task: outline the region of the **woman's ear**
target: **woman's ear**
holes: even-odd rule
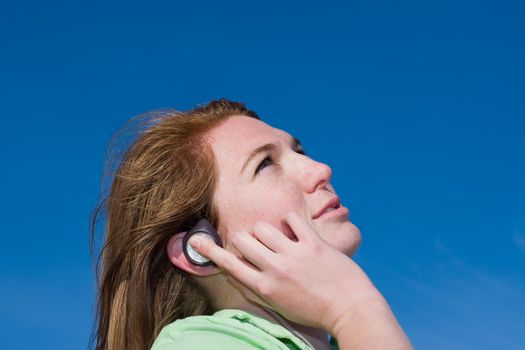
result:
[[[179,232],[171,237],[168,242],[167,247],[167,254],[172,264],[181,269],[191,274],[203,277],[219,273],[221,272],[215,265],[207,266],[200,266],[192,263],[187,259],[185,255],[182,247],[184,236],[187,232]]]

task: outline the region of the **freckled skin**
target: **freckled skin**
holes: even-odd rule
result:
[[[335,191],[329,182],[333,171],[327,165],[313,160],[291,148],[292,137],[287,133],[258,120],[242,116],[232,116],[208,133],[208,140],[216,158],[219,175],[218,184],[214,196],[215,203],[219,209],[221,220],[219,231],[228,250],[233,251],[228,238],[235,232],[242,230],[250,231],[256,221],[266,221],[280,230],[289,237],[294,237],[289,228],[283,224],[283,218],[289,211],[294,210],[307,219],[319,235],[332,246],[349,256],[353,255],[361,242],[361,235],[359,229],[345,217],[329,220],[311,219],[327,201],[335,195]],[[275,143],[279,147],[270,153],[272,160],[254,176],[256,169],[268,153],[260,153],[246,166],[244,173],[239,173],[251,150],[267,143]],[[341,203],[345,206],[345,198],[341,198]]]

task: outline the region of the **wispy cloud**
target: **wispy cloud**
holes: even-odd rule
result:
[[[468,262],[447,245],[445,240],[439,237],[433,240],[434,255],[435,259],[402,277],[405,286],[403,293],[404,297],[410,296],[411,304],[401,306],[411,314],[408,318],[413,323],[406,328],[412,332],[415,348],[439,349],[443,347],[449,349],[491,349],[495,348],[522,349],[525,342],[525,336],[522,331],[525,327],[525,321],[521,312],[525,307],[525,284],[511,274],[485,269]],[[515,234],[515,243],[525,252],[525,237]]]
[[[434,245],[434,249],[437,254],[442,255],[449,255],[450,253],[450,251],[445,244],[442,237],[435,237],[433,241]]]
[[[520,231],[516,229],[513,233],[513,241],[517,249],[524,253],[525,253],[525,235],[523,235]]]

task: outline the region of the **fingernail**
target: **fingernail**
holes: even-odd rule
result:
[[[190,238],[188,242],[194,249],[198,250],[200,248],[201,244],[201,238],[197,237],[198,236],[194,236]]]

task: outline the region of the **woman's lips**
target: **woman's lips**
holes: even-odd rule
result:
[[[328,219],[344,217],[348,218],[349,212],[348,208],[344,207],[345,206],[340,205],[337,209],[331,210],[322,214],[316,219],[323,220],[328,220]]]
[[[341,205],[340,206],[340,201],[338,196],[335,196],[328,200],[322,207],[313,217],[314,220],[322,216],[323,215],[327,214],[326,210],[330,208],[333,208],[337,210]]]

